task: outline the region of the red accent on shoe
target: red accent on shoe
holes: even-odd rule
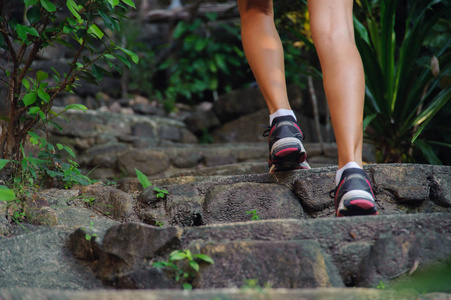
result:
[[[374,205],[371,201],[364,199],[354,199],[356,200],[351,200],[350,203],[351,204],[355,206],[359,207],[363,209],[368,209],[374,207]]]
[[[334,202],[335,206],[336,211],[338,208],[337,198],[338,193],[341,187],[345,181],[345,179],[343,179],[340,183],[338,187],[335,192]],[[338,212],[337,213],[338,215]]]
[[[286,148],[276,153],[275,155],[281,157],[287,156],[287,155],[292,153],[298,150],[298,148],[293,147],[291,148]]]
[[[369,181],[367,181],[369,180],[365,178],[366,182],[367,182],[371,189],[371,191],[373,198],[375,198],[373,190],[371,185]]]

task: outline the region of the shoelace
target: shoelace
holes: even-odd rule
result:
[[[269,136],[269,134],[271,130],[271,126],[267,126],[267,125],[260,124],[261,127],[267,128],[263,133],[263,137],[265,137]]]
[[[265,125],[261,124],[260,125],[261,127],[268,128],[264,131],[262,136],[265,137],[269,136],[269,134],[271,131],[272,127],[270,126]],[[304,133],[302,131],[301,136],[302,134],[302,139],[303,141],[306,137]]]
[[[328,192],[329,196],[329,197],[334,199],[335,197],[336,192],[337,188],[337,187]]]

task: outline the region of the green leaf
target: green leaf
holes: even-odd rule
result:
[[[62,145],[64,150],[71,156],[74,158],[76,158],[76,156],[72,149],[69,147],[65,145]]]
[[[40,107],[31,107],[29,111],[29,114],[34,114],[38,113],[41,109]]]
[[[99,39],[102,39],[104,35],[104,33],[100,30],[96,24],[93,24],[89,27],[88,32],[89,33],[90,33],[94,35]]]
[[[168,263],[164,261],[157,261],[159,262],[155,262],[151,265],[157,268],[163,268],[169,265],[168,264]]]
[[[33,24],[39,21],[40,21],[41,17],[40,10],[38,7],[34,6],[28,10],[26,15],[28,20],[31,23],[29,24]]]
[[[429,105],[414,121],[414,125],[421,125],[417,131],[412,139],[413,144],[417,138],[421,133],[429,122],[451,98],[451,89],[445,89],[439,93]]]
[[[56,9],[55,5],[48,0],[40,0],[41,5],[49,12],[53,12],[57,10]]]
[[[45,121],[46,119],[45,114],[41,111],[38,112],[38,113],[41,119],[41,120]]]
[[[143,187],[144,189],[152,185],[148,179],[147,176],[142,173],[142,172],[135,168],[135,171],[137,175],[137,177],[139,181]]]
[[[60,127],[62,126],[53,121],[49,121],[49,124],[54,126],[56,128],[61,132],[63,131],[62,127]]]
[[[39,37],[39,34],[35,28],[22,25],[18,24],[16,27],[16,30],[18,35],[21,39],[21,40],[25,42],[27,39],[27,34],[29,34],[33,36]]]
[[[0,159],[0,170],[4,168],[4,166],[10,162],[10,160],[4,159]]]
[[[125,53],[131,57],[132,61],[136,64],[139,62],[139,58],[138,55],[137,55],[133,52],[127,49],[123,48],[119,46],[116,47],[121,50]]]
[[[51,67],[51,68],[54,72],[58,78],[60,78],[60,74],[59,73],[55,68]]]
[[[123,0],[121,1],[128,5],[136,9],[136,7],[133,1],[131,0]]]
[[[214,264],[214,263],[213,259],[209,256],[205,254],[195,254],[194,257],[202,260],[209,263]]]
[[[435,153],[431,146],[428,143],[423,140],[419,139],[417,139],[414,144],[415,146],[421,150],[424,156],[428,161],[429,163],[437,165],[442,165],[442,163]]]
[[[364,132],[366,128],[377,115],[377,113],[373,113],[375,114],[368,115],[364,118],[363,123],[363,130]]]
[[[97,80],[102,80],[103,78],[103,72],[102,68],[101,68],[95,64],[93,64],[92,67],[92,72],[94,76]]]
[[[14,191],[5,186],[0,186],[0,200],[3,201],[10,201],[16,199]]]
[[[22,81],[22,83],[27,90],[31,89],[30,88],[30,84],[29,82],[25,77]]]
[[[81,21],[81,17],[79,13],[78,5],[72,0],[67,0],[66,2],[66,6],[67,6],[69,10],[72,14],[77,20]]]
[[[116,54],[115,53],[115,57],[119,58],[119,60],[120,60],[131,69],[131,65],[129,61],[124,57],[120,55]]]
[[[195,261],[190,261],[189,264],[191,268],[192,268],[197,272],[199,272],[199,264]]]
[[[27,106],[32,104],[36,102],[37,96],[36,92],[31,92],[33,93],[26,94],[23,99],[24,104]]]
[[[44,102],[48,103],[50,99],[50,95],[42,89],[40,89],[37,91],[39,98],[41,98]]]
[[[73,109],[78,110],[87,111],[88,108],[85,106],[81,104],[70,104],[65,107],[65,110]]]
[[[105,26],[114,31],[119,29],[119,27],[116,21],[109,16],[104,13],[104,12],[100,10],[99,12],[98,12],[102,19],[103,19]]]
[[[37,1],[39,0],[24,0],[24,2],[25,6],[29,6],[37,4]]]
[[[169,258],[171,261],[178,260],[182,260],[187,258],[187,255],[182,251],[176,250],[178,251],[175,251],[171,253]]]
[[[185,253],[189,261],[192,261],[193,259],[192,254],[190,250],[186,250]]]
[[[183,289],[186,290],[192,290],[192,285],[189,283],[185,283],[187,282],[183,283]]]
[[[40,82],[48,78],[49,77],[48,73],[38,70],[36,76],[37,82]]]
[[[119,0],[107,0],[108,3],[113,7],[117,6],[119,4]]]

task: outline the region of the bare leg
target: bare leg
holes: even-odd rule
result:
[[[352,12],[353,0],[308,0],[312,35],[322,67],[324,86],[328,102],[338,149],[339,159],[339,169],[352,160],[362,165],[362,146],[363,134],[362,130],[364,97],[365,90],[364,73],[360,55],[355,45]]]
[[[272,0],[238,0],[238,6],[241,17],[243,47],[250,66],[259,85],[261,91],[271,114],[280,109],[291,109],[288,100],[286,89],[283,48],[274,24],[273,7]]]

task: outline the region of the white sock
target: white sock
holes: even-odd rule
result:
[[[353,161],[346,164],[346,165],[341,168],[337,170],[335,180],[336,186],[338,186],[340,180],[344,170],[351,168],[358,168],[362,169],[359,164]]]
[[[270,127],[272,124],[272,120],[273,122],[274,118],[284,116],[292,116],[297,121],[296,117],[293,111],[292,110],[284,109],[278,109],[277,111],[272,114],[270,114]]]

